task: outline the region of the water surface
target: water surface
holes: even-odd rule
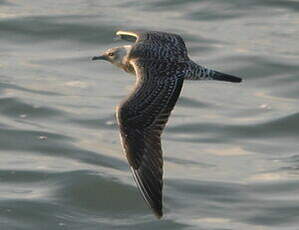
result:
[[[298,46],[299,28],[299,2],[289,0],[235,1],[157,0],[149,2],[128,0],[98,1],[22,1],[0,0],[0,183],[0,227],[5,230],[76,229],[185,229],[224,230],[233,229],[269,230],[296,230],[299,224],[299,152],[299,108],[298,104],[299,94],[299,50]],[[91,62],[90,57],[98,54],[107,48],[127,44],[111,39],[117,29],[141,29],[167,31],[181,34],[185,40],[191,57],[201,64],[220,71],[242,77],[244,82],[240,84],[217,82],[186,82],[180,98],[163,136],[165,164],[164,206],[165,216],[160,222],[156,220],[137,191],[121,149],[114,113],[115,106],[129,91],[135,79],[108,64]]]

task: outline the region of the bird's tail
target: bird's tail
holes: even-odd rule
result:
[[[187,66],[188,71],[186,71],[185,80],[213,80],[226,81],[231,82],[238,83],[242,81],[242,79],[238,77],[223,73],[213,70],[207,68],[197,64],[195,62],[191,61],[188,64],[188,68]]]
[[[242,80],[241,78],[237,77],[227,74],[216,71],[213,71],[214,73],[212,77],[210,77],[214,80],[225,81],[237,83],[241,82]]]

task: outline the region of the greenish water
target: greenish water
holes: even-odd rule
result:
[[[85,1],[81,0],[43,1],[22,1],[0,0],[0,224],[0,230],[119,229],[137,229],[270,230],[297,230],[299,225],[299,131],[299,45],[299,2],[294,0],[259,0],[169,1]],[[91,63],[90,58],[108,48],[126,43],[113,41],[114,32],[119,29],[141,29],[166,31],[180,33],[185,39],[191,58],[208,67],[244,78],[243,84],[232,84],[220,82],[186,82],[179,101],[173,113],[163,136],[165,167],[164,203],[165,217],[160,221],[156,220],[137,191],[121,149],[114,113],[115,107],[128,92],[135,79],[106,63]]]

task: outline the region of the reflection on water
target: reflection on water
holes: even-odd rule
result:
[[[147,3],[140,1],[100,1],[64,0],[57,3],[50,1],[31,2],[25,1],[0,0],[1,11],[0,16],[0,157],[0,223],[3,229],[154,229],[278,229],[296,229],[299,223],[298,171],[299,167],[298,142],[299,117],[298,102],[299,75],[298,58],[298,15],[299,3],[295,1],[235,1],[156,0]],[[113,41],[114,32],[118,29],[147,29],[177,32],[183,35],[192,58],[203,65],[244,78],[244,82],[239,85],[216,82],[186,82],[180,98],[163,136],[163,143],[165,163],[165,181],[164,192],[165,218],[161,221],[156,220],[139,195],[133,182],[121,149],[114,113],[115,107],[128,92],[134,82],[133,78],[110,65],[90,62],[90,58],[109,47],[118,46],[126,43]]]

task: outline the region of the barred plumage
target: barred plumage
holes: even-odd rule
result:
[[[218,72],[201,66],[189,59],[184,41],[179,35],[162,32],[150,31],[139,31],[135,32],[125,31],[118,31],[117,34],[122,39],[133,42],[133,45],[109,49],[102,56],[94,57],[93,60],[99,59],[108,61],[114,64],[128,72],[136,75],[136,83],[132,92],[119,106],[116,113],[124,152],[128,160],[133,176],[142,195],[145,200],[159,219],[163,214],[162,210],[163,164],[161,142],[161,135],[171,113],[179,96],[184,80],[217,80],[235,82],[241,82],[240,78]]]

